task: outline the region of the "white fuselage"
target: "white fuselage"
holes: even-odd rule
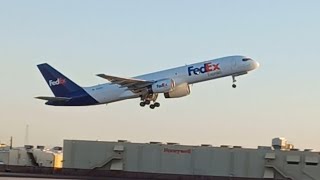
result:
[[[150,81],[156,81],[164,79],[173,79],[176,85],[177,86],[184,83],[191,84],[224,77],[229,76],[239,76],[247,73],[252,70],[256,69],[259,65],[257,62],[249,58],[242,56],[228,56],[230,57],[225,57],[193,64],[170,69],[166,70],[143,75],[135,77],[133,78],[140,79]],[[103,84],[90,87],[85,87],[84,90],[94,99],[101,104],[105,104],[132,98],[138,98],[141,94],[134,93],[126,88],[122,88],[118,85],[110,83],[105,83],[107,84]]]

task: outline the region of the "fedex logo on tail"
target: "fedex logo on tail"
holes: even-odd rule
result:
[[[205,73],[207,73],[220,70],[219,64],[212,64],[211,62],[209,63],[205,63],[203,66],[199,67],[189,66],[188,68],[188,72],[189,76],[193,75],[197,75]]]
[[[53,86],[62,85],[66,83],[66,80],[63,78],[57,78],[57,80],[49,80],[49,82],[48,82],[50,87]]]

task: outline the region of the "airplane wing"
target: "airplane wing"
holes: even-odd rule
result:
[[[102,78],[106,79],[112,83],[112,84],[116,84],[120,86],[122,88],[128,88],[128,90],[130,90],[136,93],[139,92],[143,91],[146,87],[154,83],[154,81],[140,80],[142,79],[126,78],[113,76],[102,74],[98,74],[96,75]]]
[[[38,97],[34,97],[37,99],[49,101],[56,102],[65,102],[71,100],[71,98],[63,97],[52,97],[40,96]]]

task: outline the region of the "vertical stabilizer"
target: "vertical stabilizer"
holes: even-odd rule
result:
[[[39,64],[38,67],[43,76],[53,93],[56,97],[66,97],[70,96],[70,94],[77,91],[82,90],[82,88],[68,78],[46,63],[42,64]]]

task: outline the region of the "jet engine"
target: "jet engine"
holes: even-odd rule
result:
[[[184,84],[181,84],[175,87],[174,90],[173,90],[169,92],[164,93],[165,98],[178,98],[186,96],[190,94],[191,90],[190,91],[190,86],[186,83],[182,83]]]
[[[164,80],[160,80],[151,85],[151,87],[149,89],[150,92],[153,93],[164,93],[169,92],[173,90],[174,90],[175,86],[175,84],[174,80],[170,79],[162,79]]]

